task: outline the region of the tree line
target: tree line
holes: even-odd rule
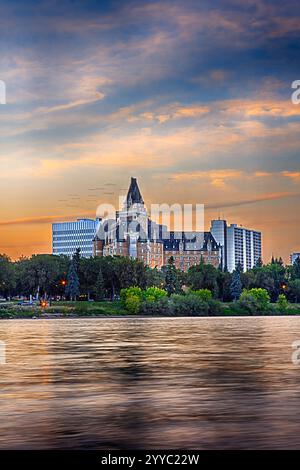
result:
[[[239,265],[233,274],[203,262],[190,268],[186,273],[176,269],[174,261],[171,257],[168,264],[160,270],[147,267],[141,261],[123,257],[104,257],[82,258],[78,249],[71,260],[65,256],[43,255],[34,255],[29,258],[23,257],[16,261],[12,261],[7,255],[0,255],[0,296],[7,298],[18,296],[33,296],[43,298],[65,297],[69,299],[92,299],[97,300],[114,299],[120,295],[121,290],[134,286],[143,289],[151,287],[157,287],[166,291],[168,295],[183,293],[189,289],[195,290],[204,289],[210,290],[214,298],[226,302],[239,299],[243,289],[263,288],[267,291],[272,302],[276,302],[282,293],[291,302],[300,303],[300,258],[296,260],[293,266],[284,266],[282,260],[273,258],[268,264],[263,264],[260,260],[254,268],[244,273]]]

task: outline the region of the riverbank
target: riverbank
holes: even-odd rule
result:
[[[268,316],[296,316],[300,315],[300,304],[289,304],[287,308],[283,310],[276,304],[270,304],[269,308],[263,311],[250,313],[233,303],[226,303],[218,302],[218,308],[212,313],[208,313],[207,310],[203,311],[191,312],[184,311],[175,313],[165,312],[164,311],[147,313],[129,313],[124,307],[120,301],[105,301],[101,302],[55,302],[50,306],[43,308],[38,305],[29,305],[23,306],[12,302],[0,306],[0,319],[34,319],[41,318],[45,319],[84,318],[128,318],[167,317],[239,317]]]

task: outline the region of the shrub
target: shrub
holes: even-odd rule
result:
[[[270,303],[270,297],[266,289],[258,288],[254,288],[249,290],[244,289],[242,293],[238,302],[239,306],[243,308],[251,314],[255,314],[267,311]]]
[[[205,302],[209,302],[212,298],[212,292],[208,289],[198,289],[200,290],[192,291],[191,294],[196,295]]]
[[[289,305],[289,301],[288,303],[286,296],[284,294],[280,294],[277,301],[277,305],[278,309],[281,313],[285,313],[288,309]]]
[[[141,301],[143,293],[140,287],[130,287],[128,288],[121,289],[120,296],[121,300],[123,305],[126,306],[126,302],[127,298],[134,296],[139,298]]]
[[[172,312],[170,308],[169,299],[165,296],[164,296],[155,301],[147,299],[142,302],[140,311],[142,314],[149,315],[172,315]]]
[[[208,301],[209,314],[213,316],[215,315],[219,315],[223,313],[222,305],[221,302],[213,299],[212,299]]]
[[[153,302],[157,301],[162,298],[166,297],[167,295],[166,291],[157,287],[148,287],[144,292],[144,296],[143,296],[146,301],[150,301]]]
[[[204,316],[208,315],[209,311],[209,307],[207,303],[202,300],[199,296],[192,294],[188,294],[185,296],[175,294],[171,296],[170,308],[170,312],[175,315],[186,316]]]
[[[125,302],[125,308],[129,313],[134,314],[138,314],[140,310],[141,304],[141,298],[137,295],[132,294],[132,295],[127,296]]]

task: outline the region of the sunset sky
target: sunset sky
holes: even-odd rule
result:
[[[0,105],[0,172],[1,176],[0,251],[14,258],[24,255],[51,252],[51,222],[84,217],[94,217],[97,205],[102,202],[117,203],[119,192],[128,187],[130,176],[136,176],[146,203],[204,203],[206,207],[206,229],[212,218],[223,217],[232,222],[263,231],[264,262],[272,256],[283,256],[286,262],[291,251],[300,251],[300,126],[300,106],[291,103],[291,83],[300,78],[300,18],[299,1],[236,0],[132,1],[59,1],[1,0],[0,33],[0,77],[7,85],[7,105]]]

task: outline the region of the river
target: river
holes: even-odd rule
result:
[[[292,342],[300,339],[300,317],[252,317],[220,318],[138,318],[27,320],[4,320],[0,322],[0,340],[6,345],[6,364],[0,365],[0,449],[211,449],[229,449],[300,448],[300,366],[292,362]]]

